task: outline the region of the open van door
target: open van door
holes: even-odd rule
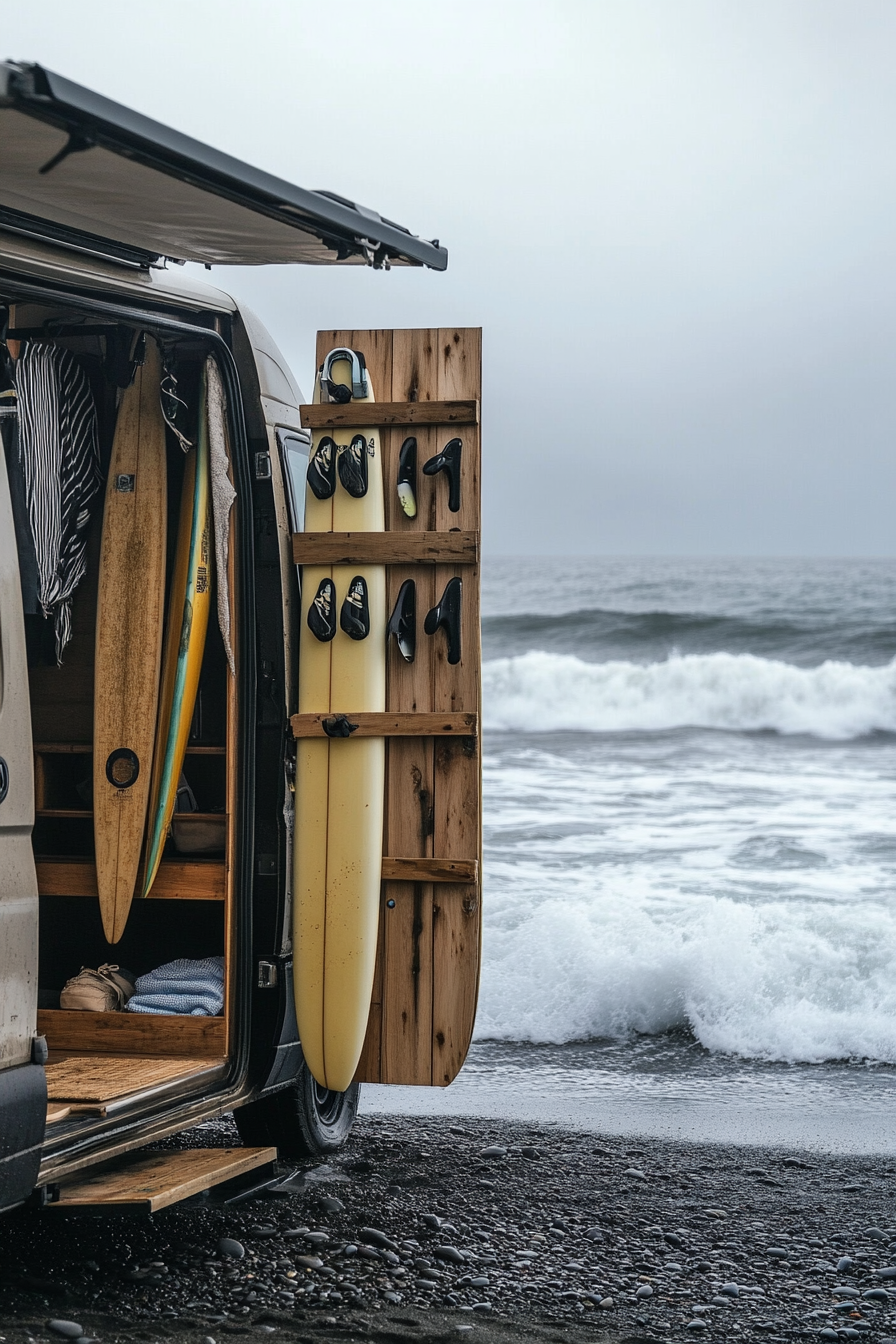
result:
[[[0,1211],[26,1198],[36,1181],[46,1117],[46,1085],[43,1067],[31,1062],[36,1028],[38,944],[38,890],[30,837],[34,819],[33,766],[24,625],[16,541],[4,453],[0,450]]]

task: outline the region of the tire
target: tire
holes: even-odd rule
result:
[[[347,1141],[355,1120],[360,1097],[360,1083],[353,1083],[347,1091],[340,1093],[321,1088],[303,1063],[300,1074],[289,1086],[267,1097],[242,1107],[234,1112],[235,1123],[243,1143],[249,1146],[276,1146],[281,1157],[288,1159],[314,1158],[338,1152]]]

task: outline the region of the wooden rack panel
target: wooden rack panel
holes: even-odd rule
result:
[[[360,564],[411,565],[430,564],[479,565],[479,533],[456,530],[443,532],[325,533],[293,534],[293,559],[297,565],[345,565]]]
[[[450,712],[440,713],[404,713],[367,711],[355,713],[347,711],[344,715],[353,731],[349,734],[352,738],[379,737],[463,736],[478,737],[479,714]],[[291,727],[295,738],[312,738],[327,735],[324,724],[332,724],[335,717],[333,713],[298,713],[292,716]]]
[[[294,538],[295,562],[325,564],[386,563],[389,611],[405,579],[416,582],[418,639],[415,662],[405,664],[392,640],[388,654],[386,715],[401,732],[378,730],[387,736],[386,810],[379,947],[367,1037],[357,1076],[362,1081],[445,1086],[456,1075],[467,1053],[474,1023],[480,960],[481,766],[477,737],[480,705],[479,581],[481,332],[477,329],[428,329],[411,331],[330,331],[317,334],[318,365],[331,348],[343,346],[363,351],[378,399],[372,423],[369,405],[303,407],[303,424],[316,428],[380,425],[386,489],[386,530],[379,538],[330,534]],[[462,580],[462,662],[449,666],[444,636],[427,637],[422,622],[453,576]],[[445,478],[424,476],[421,466],[455,436],[462,438],[460,511],[449,511]],[[399,451],[410,429],[417,439],[416,518],[408,519],[401,509],[396,490]],[[475,722],[446,732],[444,725],[461,716]],[[297,725],[302,733],[316,731],[304,722]]]
[[[302,426],[310,429],[345,428],[435,426],[454,427],[479,424],[479,400],[475,400],[378,402],[371,408],[368,403],[326,404],[312,404],[299,407]]]

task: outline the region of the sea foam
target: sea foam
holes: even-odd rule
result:
[[[586,662],[573,655],[531,651],[518,656],[492,660],[483,667],[484,723],[489,729],[528,732],[575,731],[601,733],[666,730],[688,726],[733,731],[771,730],[783,734],[807,734],[838,741],[862,736],[877,731],[896,732],[896,661],[876,668],[829,660],[811,669],[746,654],[713,653],[678,656],[644,665],[628,661]]]
[[[512,884],[504,888],[498,864],[486,914],[482,988],[477,1025],[477,1038],[554,1043],[689,1029],[706,1049],[766,1060],[815,1062],[836,1059],[869,1059],[896,1063],[896,987],[891,970],[896,959],[896,912],[874,902],[835,906],[774,900],[751,906],[725,898],[679,895],[658,903],[630,871],[595,891],[583,874],[567,876],[565,892],[530,902],[526,897],[526,875],[514,867]]]

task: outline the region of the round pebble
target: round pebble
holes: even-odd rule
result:
[[[224,1237],[218,1241],[218,1250],[221,1255],[228,1258],[240,1260],[245,1257],[245,1248],[240,1242],[230,1238]]]
[[[73,1322],[60,1319],[47,1321],[47,1328],[63,1337],[71,1339],[77,1339],[84,1336],[84,1331],[81,1325]]]

